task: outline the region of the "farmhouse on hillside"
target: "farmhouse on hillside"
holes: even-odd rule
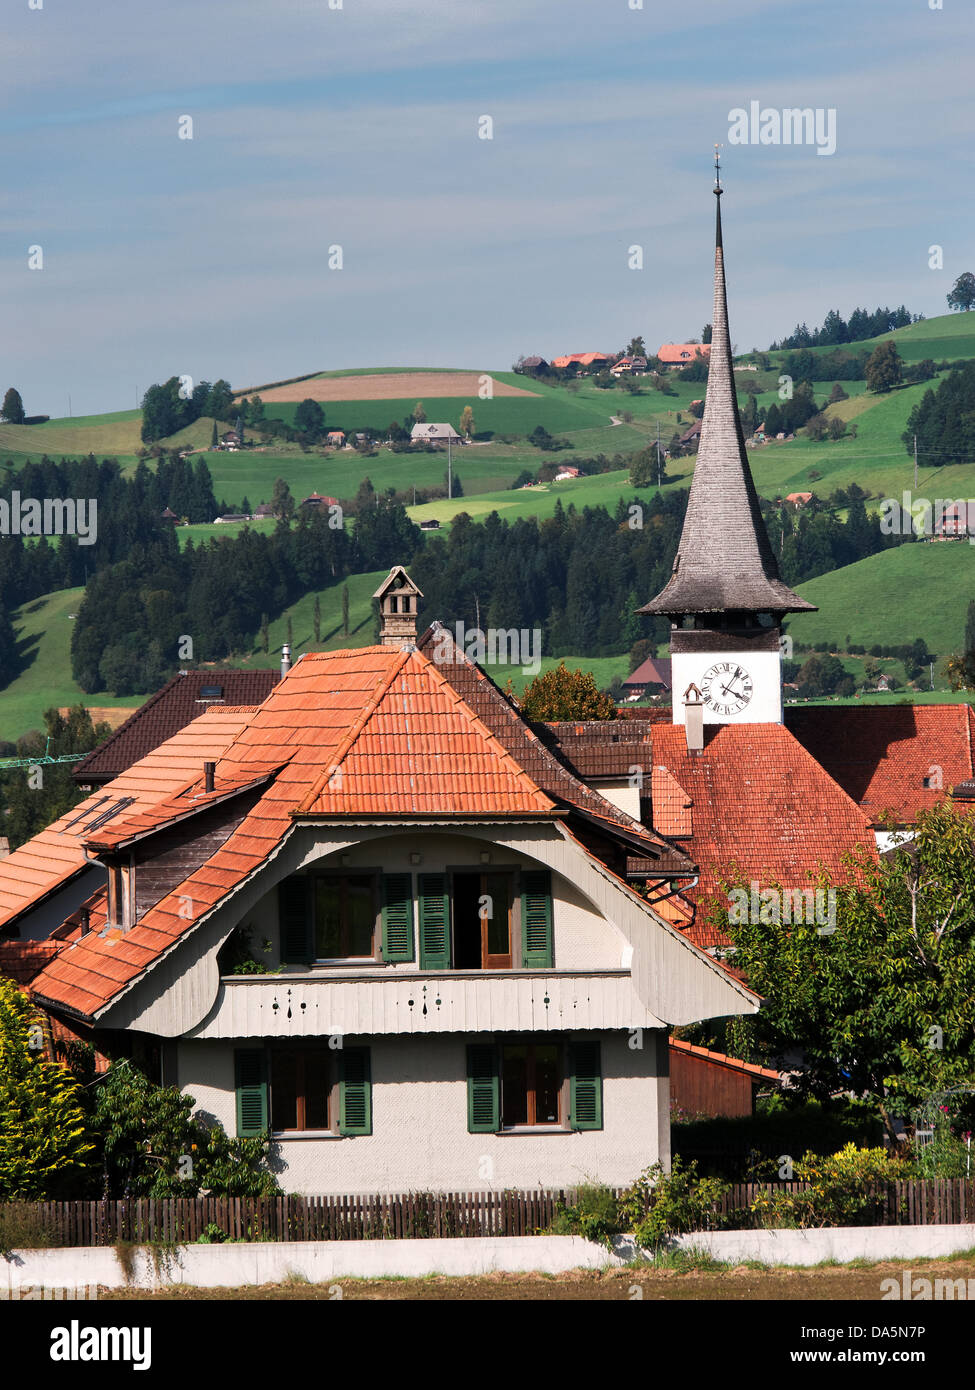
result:
[[[682,368],[694,361],[696,356],[701,355],[707,362],[710,358],[711,344],[676,344],[668,343],[661,346],[658,351],[657,356],[662,365],[672,370]]]
[[[411,442],[428,442],[439,446],[445,444],[449,441],[460,440],[461,436],[450,423],[434,423],[425,422],[414,424],[411,431]]]

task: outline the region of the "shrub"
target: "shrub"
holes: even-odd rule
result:
[[[619,1203],[609,1188],[599,1184],[583,1184],[577,1191],[575,1204],[561,1206],[549,1229],[551,1234],[580,1235],[589,1240],[611,1245],[613,1236],[621,1231]]]
[[[13,1201],[0,1204],[0,1257],[7,1257],[11,1250],[49,1248],[55,1246],[57,1241],[45,1218],[33,1203]]]
[[[650,1166],[620,1198],[619,1209],[621,1217],[632,1232],[638,1245],[655,1253],[673,1236],[696,1231],[716,1229],[725,1222],[715,1212],[715,1206],[729,1190],[729,1186],[717,1179],[699,1176],[695,1160],[685,1168],[679,1156],[674,1156],[671,1173],[666,1174],[659,1163]]]
[[[755,1197],[750,1209],[765,1227],[805,1228],[862,1224],[869,1222],[884,1202],[886,1185],[903,1174],[903,1165],[884,1148],[859,1149],[850,1142],[835,1154],[824,1158],[808,1152],[794,1166],[794,1178],[800,1182],[807,1182],[811,1185],[803,1191],[791,1192],[776,1189],[764,1190]]]

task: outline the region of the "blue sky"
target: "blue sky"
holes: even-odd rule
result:
[[[5,311],[0,387],[17,384],[29,412],[78,413],[131,408],[149,384],[175,374],[229,378],[236,386],[345,366],[422,365],[506,369],[520,353],[616,349],[640,332],[651,346],[698,333],[711,312],[711,147],[724,141],[726,249],[733,339],[745,351],[838,308],[901,302],[929,316],[942,312],[954,277],[975,265],[972,237],[970,60],[975,12],[961,0],[932,11],[929,0],[695,0],[691,3],[610,0],[341,0],[169,0],[161,7],[120,0],[43,0],[43,9],[8,0],[0,59],[0,124],[5,176],[0,187],[0,292]],[[729,146],[729,112],[756,99],[764,107],[836,108],[837,153],[825,158],[808,146]],[[627,247],[644,246],[644,270],[627,269]],[[928,269],[929,245],[944,246],[944,270]],[[43,246],[44,270],[27,270],[30,245]],[[479,116],[492,116],[494,139],[477,139]],[[328,247],[342,245],[343,269],[328,270]],[[180,116],[193,116],[193,140],[178,139]]]

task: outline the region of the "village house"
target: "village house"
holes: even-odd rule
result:
[[[411,442],[427,442],[439,446],[446,445],[450,441],[461,441],[461,436],[450,423],[415,423],[411,431]]]
[[[646,374],[648,365],[646,357],[640,356],[629,356],[623,355],[610,369],[613,375],[619,377],[626,374]]]
[[[237,1135],[273,1131],[275,1162],[289,1191],[449,1190],[476,1185],[485,1155],[506,1187],[571,1184],[586,1176],[620,1184],[669,1151],[668,1029],[697,1019],[755,1012],[758,999],[675,930],[635,889],[649,877],[673,883],[693,876],[688,858],[575,777],[540,742],[497,688],[435,627],[416,640],[414,585],[395,570],[383,590],[383,646],[302,657],[258,707],[210,709],[45,834],[63,842],[60,878],[23,873],[38,854],[33,841],[0,864],[0,923],[35,938],[31,921],[45,909],[55,951],[31,984],[36,1001],[106,1053],[129,1052]],[[65,913],[50,908],[71,878],[104,881]],[[248,954],[275,973],[235,973],[234,963]],[[205,756],[187,767],[193,743]],[[162,769],[152,799],[142,793]]]
[[[711,344],[694,344],[690,343],[680,344],[667,343],[661,346],[658,351],[657,356],[663,366],[672,370],[678,370],[690,364],[699,354],[708,362],[711,352]]]
[[[552,359],[551,366],[563,370],[574,363],[581,374],[591,371],[593,368],[600,369],[611,361],[610,355],[598,352],[585,352],[559,356]]]

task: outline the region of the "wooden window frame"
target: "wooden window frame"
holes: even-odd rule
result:
[[[481,967],[458,967],[452,964],[448,969],[463,972],[468,969],[512,971],[515,960],[520,960],[520,884],[517,865],[484,866],[480,865],[447,866],[444,871],[448,880],[448,899],[450,911],[450,949],[451,961],[455,960],[457,955],[455,933],[455,878],[460,875],[475,875],[481,878],[481,890],[479,896],[484,896],[487,891],[484,885],[485,878],[503,876],[508,882],[508,933],[509,949],[505,956],[490,956],[487,951],[489,918],[481,918]]]
[[[522,1038],[513,1038],[499,1043],[499,1073],[500,1083],[498,1107],[499,1133],[514,1133],[528,1130],[559,1131],[570,1131],[569,1116],[570,1097],[568,1088],[570,1084],[568,1046],[564,1039],[554,1042],[542,1040],[536,1034]],[[505,1052],[507,1048],[526,1047],[528,1054],[526,1061],[526,1077],[527,1119],[518,1125],[504,1125]],[[539,1121],[536,1117],[537,1095],[535,1077],[535,1049],[539,1046],[556,1046],[559,1083],[556,1089],[558,1105],[558,1117],[556,1121]]]
[[[267,1054],[268,1118],[269,1127],[273,1123],[274,1100],[274,1076],[275,1058],[291,1054],[300,1060],[296,1079],[296,1119],[299,1123],[292,1129],[270,1130],[275,1138],[293,1138],[301,1136],[320,1136],[339,1135],[340,1070],[334,1059],[328,1055],[328,1049],[317,1042],[292,1042],[270,1047]],[[313,1053],[318,1053],[325,1052],[328,1068],[326,1079],[328,1122],[326,1128],[310,1128],[303,1123],[307,1102],[306,1069],[306,1058]]]
[[[320,965],[382,963],[382,896],[381,869],[364,866],[360,869],[323,870],[310,872],[308,876],[310,883],[311,944],[313,953],[311,964]],[[364,956],[343,955],[327,957],[317,955],[317,919],[316,910],[317,888],[320,881],[344,881],[353,877],[368,877],[371,881],[373,917],[371,954]],[[343,937],[347,941],[348,923],[343,922]]]

